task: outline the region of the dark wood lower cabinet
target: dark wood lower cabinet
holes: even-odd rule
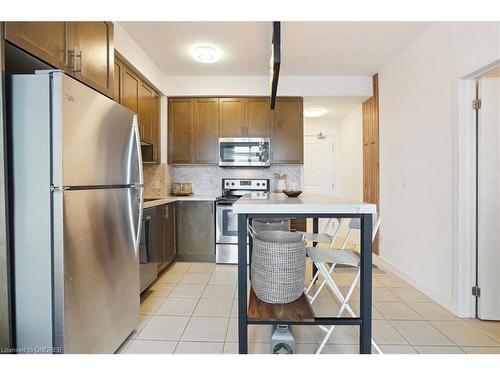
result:
[[[176,227],[175,223],[176,203],[171,203],[160,207],[159,206],[158,210],[162,218],[162,247],[161,251],[162,259],[158,263],[158,272],[162,271],[166,268],[175,260],[176,256]]]
[[[215,262],[215,232],[214,205],[214,201],[178,201],[176,209],[177,259],[184,261],[200,261]]]
[[[290,225],[290,229],[293,231],[307,232],[307,219],[303,218],[293,218],[295,219],[291,219]]]

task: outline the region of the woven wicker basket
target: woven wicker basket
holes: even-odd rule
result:
[[[260,219],[252,219],[252,226],[256,232],[276,230],[277,231],[290,231],[290,219],[285,219],[265,218]]]
[[[255,234],[253,241],[253,248],[251,264],[251,283],[257,297],[265,302],[278,304],[283,303],[289,303],[295,301],[302,295],[303,291],[305,278],[306,258],[305,242],[302,239],[302,235],[300,234],[282,231],[262,231]]]

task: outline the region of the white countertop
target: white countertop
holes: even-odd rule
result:
[[[377,211],[375,204],[361,202],[330,195],[317,194],[313,193],[302,193],[298,198],[290,198],[282,193],[270,193],[266,199],[259,197],[254,197],[250,194],[245,195],[232,205],[233,213],[258,214],[302,214],[367,214],[373,214]]]
[[[198,195],[194,194],[189,196],[167,196],[163,198],[160,198],[145,202],[144,203],[144,209],[157,206],[174,202],[179,201],[215,201],[216,196],[202,195]]]

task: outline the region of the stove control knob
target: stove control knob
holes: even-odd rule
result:
[[[255,184],[258,186],[260,186],[260,183],[258,182]]]
[[[230,184],[233,186],[236,184],[233,182]]]

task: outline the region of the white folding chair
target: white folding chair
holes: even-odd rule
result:
[[[333,233],[329,242],[313,241],[317,243],[317,248],[321,243],[325,243],[328,245],[328,249],[332,249],[337,238],[339,234],[340,229],[342,225],[342,221],[335,218],[329,219],[322,232],[322,234],[326,234],[331,224]],[[309,294],[312,288],[316,282],[320,273],[319,273],[318,269],[315,274],[314,274],[310,283],[305,290],[305,294],[311,304],[316,299],[326,283],[325,279],[316,291],[314,295]],[[348,236],[350,235],[351,230],[350,228],[342,244],[341,249],[342,249],[346,246]],[[306,266],[312,261],[308,256],[307,258]],[[321,239],[325,240],[328,239],[324,237]],[[335,223],[337,224],[335,228]],[[330,270],[333,271],[333,268]]]
[[[346,250],[345,246],[353,230],[360,229],[360,219],[352,219],[349,224],[349,229],[341,249],[324,249],[317,247],[307,247],[307,255],[317,268],[319,274],[324,280],[313,297],[310,297],[310,302],[313,303],[324,285],[328,285],[334,296],[340,304],[340,307],[336,317],[341,317],[345,310],[354,318],[356,315],[348,303],[360,277],[360,270],[359,266],[360,260],[359,254],[353,250]],[[332,277],[332,272],[337,265],[345,265],[353,267],[357,267],[357,271],[351,284],[345,296],[342,293]],[[335,326],[327,327],[323,326],[319,326],[326,334],[316,353],[319,354],[335,329]],[[372,234],[372,241],[375,239],[381,220],[374,215]],[[378,353],[382,354],[381,349],[372,338],[372,344]]]

